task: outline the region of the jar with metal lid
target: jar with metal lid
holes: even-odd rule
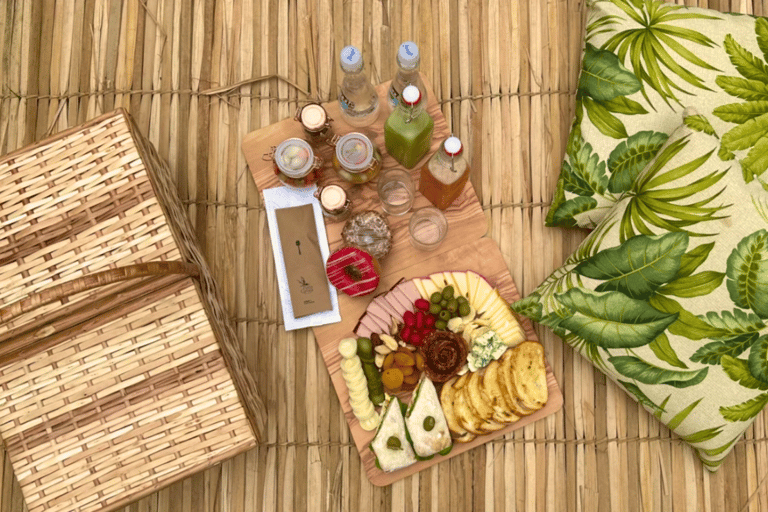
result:
[[[327,185],[318,189],[315,193],[315,197],[319,200],[324,216],[333,220],[338,221],[346,220],[349,216],[351,212],[351,201],[348,197],[345,190],[340,185]]]
[[[274,171],[280,181],[289,186],[299,188],[311,186],[321,177],[323,161],[315,155],[311,147],[305,140],[298,138],[290,138],[278,145],[271,154],[264,155],[266,160],[272,159],[274,163]]]
[[[331,123],[332,119],[328,116],[327,111],[318,103],[309,103],[298,109],[296,114],[295,119],[301,123],[308,142],[312,145],[316,146],[320,144],[326,143],[333,137],[333,131],[331,127]]]
[[[334,139],[335,150],[333,158],[334,169],[341,178],[353,184],[359,184],[367,182],[375,178],[380,171],[382,158],[380,152],[368,137],[361,133],[353,132]]]

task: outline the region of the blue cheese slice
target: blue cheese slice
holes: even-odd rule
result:
[[[384,407],[384,411],[380,425],[370,447],[376,456],[379,466],[383,471],[390,472],[409,466],[417,461],[412,448],[407,439],[406,429],[400,401],[397,397],[392,397]]]
[[[439,452],[443,452],[453,445],[449,429],[440,401],[433,383],[423,375],[422,379],[415,391],[413,400],[406,414],[405,422],[412,442],[414,451],[418,457],[425,458],[430,457]]]

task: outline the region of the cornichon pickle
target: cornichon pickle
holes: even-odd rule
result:
[[[357,339],[357,355],[362,358],[364,357],[371,358],[373,357],[373,341],[369,338],[362,337]]]

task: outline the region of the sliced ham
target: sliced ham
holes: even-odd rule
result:
[[[377,320],[372,314],[366,313],[361,319],[361,325],[367,328],[372,333],[376,332],[380,332],[380,327]]]
[[[380,333],[389,333],[390,329],[388,322],[384,320],[379,318],[375,315],[368,311],[366,314],[366,318],[369,319],[369,325],[373,324],[372,328],[373,332]]]
[[[392,295],[401,305],[407,311],[411,311],[414,309],[414,305],[412,301],[407,297],[403,291],[402,292],[399,287],[391,291],[388,295]]]
[[[399,315],[401,320],[405,312],[409,310],[406,306],[400,303],[397,299],[392,290],[385,295],[385,299],[390,306],[397,311],[398,315]]]
[[[388,300],[387,300],[385,295],[380,295],[373,299],[389,314],[390,318],[394,318],[396,321],[401,322],[402,320],[402,314],[392,306]]]
[[[363,319],[366,317],[364,313],[357,322],[357,324],[354,329],[352,329],[356,336],[363,338],[369,338],[373,332],[367,325],[363,325]]]
[[[368,314],[373,316],[379,326],[384,326],[384,330],[379,332],[384,333],[388,333],[390,330],[391,321],[391,317],[387,311],[382,307],[382,305],[375,301],[372,301],[366,310]]]
[[[409,300],[413,304],[417,299],[422,298],[415,284],[411,279],[400,284],[397,288],[404,293]]]

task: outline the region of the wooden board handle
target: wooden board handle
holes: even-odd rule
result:
[[[30,295],[22,300],[0,309],[0,323],[9,322],[21,315],[43,306],[89,290],[128,280],[150,277],[161,277],[173,275],[179,275],[193,277],[199,277],[199,268],[194,264],[178,261],[155,261],[114,268],[86,275],[45,289],[41,291]]]

